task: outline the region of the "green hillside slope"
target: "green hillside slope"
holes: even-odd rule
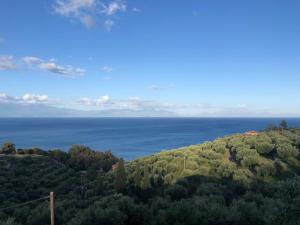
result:
[[[263,181],[267,182],[286,177],[292,176],[299,173],[299,165],[300,131],[296,129],[283,131],[275,130],[251,134],[237,134],[218,139],[212,142],[207,142],[203,144],[189,146],[174,150],[166,151],[147,157],[136,160],[130,163],[128,166],[134,170],[149,170],[152,180],[162,179],[164,184],[174,184],[178,179],[196,175],[210,177],[231,179],[245,185],[249,185],[255,181]]]
[[[55,191],[56,200],[56,224],[63,225],[98,225],[102,224],[131,225],[139,224],[162,225],[172,224],[181,225],[223,225],[238,224],[245,225],[256,224],[295,225],[300,223],[300,180],[298,176],[300,172],[300,129],[273,129],[259,133],[241,134],[231,135],[214,141],[173,150],[164,151],[147,157],[124,163],[110,153],[96,152],[84,146],[73,146],[68,153],[57,150],[48,152],[37,149],[21,150],[16,151],[13,144],[7,144],[3,146],[0,156],[0,225],[37,225],[50,224],[49,203],[48,195],[50,191]]]

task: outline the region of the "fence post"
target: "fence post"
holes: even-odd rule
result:
[[[51,225],[55,225],[55,212],[54,197],[54,192],[50,192],[50,213]]]

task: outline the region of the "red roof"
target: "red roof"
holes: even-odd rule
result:
[[[259,132],[255,131],[249,131],[245,133],[245,135],[254,136],[259,135]]]

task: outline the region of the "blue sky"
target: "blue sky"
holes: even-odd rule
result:
[[[300,76],[300,1],[283,1],[275,0],[229,1],[170,0],[154,1],[132,0],[128,1],[114,0],[29,0],[25,1],[13,0],[2,0],[0,4],[0,102],[11,102],[15,104],[44,104],[58,107],[88,110],[118,109],[143,110],[165,110],[185,116],[300,116],[300,96],[299,92]]]

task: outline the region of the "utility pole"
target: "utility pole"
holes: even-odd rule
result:
[[[50,213],[51,225],[55,225],[55,212],[54,197],[54,192],[50,192]]]

